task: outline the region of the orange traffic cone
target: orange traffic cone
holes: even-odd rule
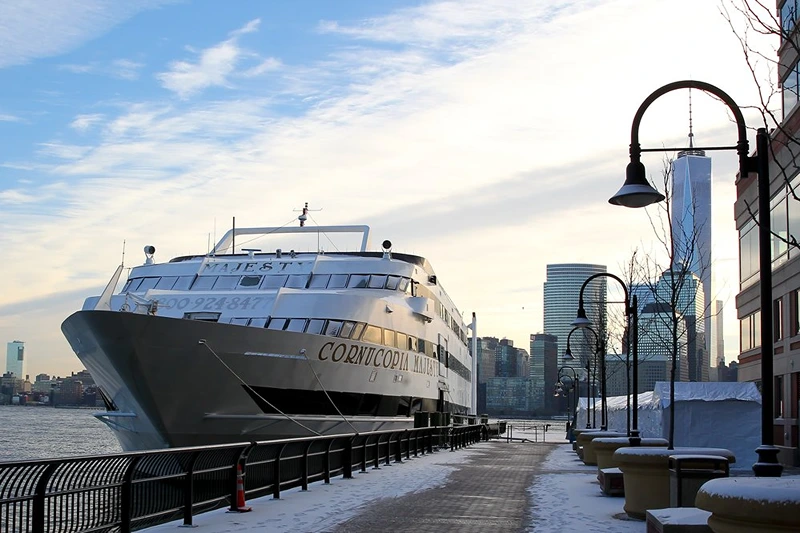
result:
[[[231,508],[228,512],[236,512],[243,513],[252,511],[251,507],[246,506],[244,484],[244,476],[242,472],[241,465],[237,465],[236,492],[236,506]]]

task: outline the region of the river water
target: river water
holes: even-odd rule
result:
[[[42,459],[84,455],[108,454],[122,452],[121,448],[112,431],[104,424],[91,415],[98,410],[90,409],[72,409],[37,406],[0,406],[0,462],[30,459]]]

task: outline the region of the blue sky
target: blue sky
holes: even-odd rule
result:
[[[324,210],[314,215],[319,224],[366,223],[373,226],[373,242],[392,239],[396,249],[427,256],[462,312],[478,312],[481,334],[507,336],[521,346],[542,327],[541,295],[546,263],[582,261],[605,264],[617,272],[634,247],[653,247],[645,213],[610,208],[605,200],[619,188],[626,163],[630,120],[643,97],[665,83],[691,77],[719,85],[743,105],[755,102],[755,90],[737,42],[715,3],[686,0],[545,0],[521,3],[515,0],[227,2],[181,1],[42,0],[0,5],[0,229],[4,273],[0,280],[0,339],[27,341],[30,371],[63,374],[81,367],[58,330],[61,321],[104,285],[119,262],[124,239],[128,265],[137,263],[142,245],[156,244],[160,259],[205,251],[209,236],[222,233],[234,215],[241,225],[283,225],[305,201]],[[733,297],[737,289],[736,236],[731,219],[735,162],[725,155],[714,156],[714,217],[720,297],[727,300],[726,343],[730,360],[738,344]],[[659,100],[642,124],[642,143],[673,145],[686,139],[686,95]],[[695,139],[712,145],[735,135],[720,104],[695,97]],[[657,175],[661,163],[656,155],[645,163]]]

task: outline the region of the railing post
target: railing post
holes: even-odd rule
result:
[[[47,484],[60,463],[54,462],[49,464],[40,477],[36,485],[35,494],[33,502],[32,533],[45,533],[45,504]]]
[[[344,455],[343,460],[344,460],[343,467],[343,479],[348,479],[352,478],[352,460],[353,440],[355,439],[355,435],[348,439],[345,445],[345,448],[343,452]]]
[[[200,452],[195,452],[191,455],[186,473],[186,480],[184,490],[184,507],[183,512],[184,526],[192,526],[193,496],[193,471],[195,463]]]
[[[133,516],[132,509],[132,480],[136,465],[141,461],[142,455],[133,457],[123,477],[123,483],[121,487],[120,502],[120,533],[131,533],[131,524]]]
[[[387,446],[386,451],[386,463],[385,461],[386,466],[390,466],[391,464],[391,439],[393,434],[389,432],[386,445]]]
[[[365,436],[364,441],[362,446],[363,450],[362,452],[361,473],[367,473],[366,467],[367,463],[367,455],[369,436]]]
[[[310,449],[313,444],[313,441],[310,441],[306,444],[303,455],[302,472],[302,486],[301,491],[308,491],[308,480],[309,474],[308,461],[308,457]]]
[[[335,439],[331,438],[328,443],[325,454],[324,479],[324,484],[330,484],[331,477],[330,474],[330,449]]]
[[[274,478],[273,495],[273,499],[280,499],[281,481],[281,457],[284,450],[287,444],[281,444],[275,459],[274,468]]]
[[[402,463],[402,439],[403,433],[398,431],[395,452],[395,463]]]
[[[374,464],[373,469],[380,469],[380,445],[381,435],[379,434],[375,443],[375,447]]]

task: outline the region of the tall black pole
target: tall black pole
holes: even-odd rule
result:
[[[773,322],[771,242],[769,174],[769,162],[768,158],[769,138],[765,128],[758,128],[756,139],[757,154],[756,161],[758,197],[759,252],[761,311],[761,370],[762,392],[762,444],[757,450],[758,462],[752,466],[755,475],[761,477],[776,477],[782,474],[782,466],[777,459],[778,450],[774,445],[774,419]]]
[[[638,302],[637,295],[633,294],[631,298],[631,304],[630,309],[632,325],[632,359],[633,363],[632,368],[632,393],[631,420],[631,429],[629,437],[629,443],[633,446],[638,446],[641,441],[638,428],[638,330]]]

